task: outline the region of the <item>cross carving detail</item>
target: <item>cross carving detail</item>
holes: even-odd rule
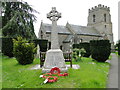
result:
[[[48,18],[52,21],[57,21],[60,17],[61,19],[61,12],[60,14],[57,10],[56,12],[56,7],[52,7],[52,10],[47,14],[47,18]]]

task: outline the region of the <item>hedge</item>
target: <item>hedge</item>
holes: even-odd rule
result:
[[[38,39],[37,43],[39,44],[40,50],[42,52],[46,52],[47,50],[48,40],[42,39]]]
[[[90,43],[91,54],[92,58],[98,61],[99,62],[104,62],[108,59],[111,52],[111,45],[109,41],[110,40],[91,40]]]
[[[79,49],[79,44],[73,44],[72,46],[74,50],[75,48]]]
[[[49,45],[48,49],[51,49],[51,42],[47,42],[49,43]]]
[[[44,39],[36,39],[28,41],[31,42],[35,44],[35,46],[39,45],[41,53],[42,52],[46,52],[48,47],[47,48],[48,44],[48,40]]]
[[[120,41],[118,44],[118,55],[120,55]]]
[[[13,42],[12,38],[7,38],[1,37],[3,38],[0,38],[2,41],[2,53],[7,56],[9,57],[13,57],[14,56],[13,53]]]
[[[35,40],[29,40],[29,43],[34,43],[35,45],[35,47],[37,47],[38,41],[38,39],[33,39]]]
[[[35,54],[37,49],[34,44],[35,43],[30,43],[21,37],[18,37],[16,41],[16,39],[13,39],[14,45],[13,52],[15,57],[19,64],[25,65],[28,64],[32,63],[34,59],[34,54]]]

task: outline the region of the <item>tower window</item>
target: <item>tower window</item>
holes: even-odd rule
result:
[[[106,29],[106,24],[105,27]]]
[[[43,39],[43,32],[41,30],[41,39]]]
[[[104,20],[106,23],[106,14],[104,14]]]
[[[93,15],[93,22],[95,22],[95,15]]]

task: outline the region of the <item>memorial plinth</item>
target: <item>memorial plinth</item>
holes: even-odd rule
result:
[[[53,7],[52,10],[53,11],[51,11],[47,14],[47,18],[49,18],[52,22],[51,38],[51,49],[47,51],[44,65],[42,71],[43,73],[47,72],[51,72],[50,71],[53,67],[57,67],[60,68],[61,72],[67,72],[67,66],[66,68],[65,63],[63,53],[60,49],[59,46],[58,37],[57,24],[57,20],[61,17],[61,13],[57,12],[55,7]]]

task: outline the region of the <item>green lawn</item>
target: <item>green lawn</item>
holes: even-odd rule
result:
[[[58,81],[53,83],[51,83],[43,84],[44,79],[39,77],[42,73],[41,74],[41,70],[28,70],[32,67],[37,64],[39,64],[39,59],[35,59],[33,63],[28,65],[19,65],[16,60],[15,58],[9,58],[5,56],[3,56],[2,61],[2,87],[5,88],[105,88],[106,86],[106,82],[109,68],[109,64],[107,63],[99,63],[94,61],[93,62],[91,58],[82,58],[82,61],[77,62],[73,62],[73,64],[78,64],[80,65],[80,69],[74,70],[76,69],[70,69],[68,70],[69,76],[65,77],[58,77]]]
[[[118,55],[118,52],[119,51],[115,52],[119,57],[120,55]]]
[[[2,57],[0,55],[0,90],[1,90],[2,86]]]

